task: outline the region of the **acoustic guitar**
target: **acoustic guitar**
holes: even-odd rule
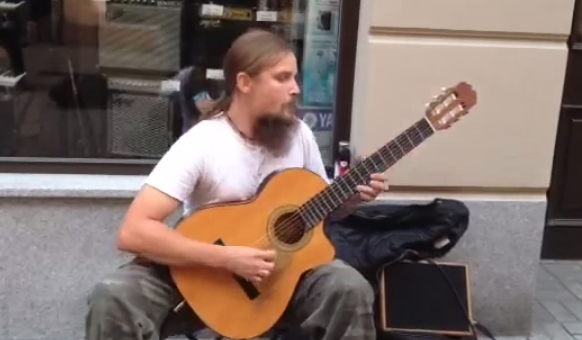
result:
[[[252,283],[227,271],[204,267],[170,267],[171,275],[185,301],[208,327],[224,337],[236,339],[246,339],[258,337],[273,327],[285,311],[302,274],[315,267],[328,263],[334,259],[335,249],[323,232],[323,219],[356,193],[356,185],[368,183],[371,174],[385,171],[437,131],[449,128],[463,116],[476,104],[477,96],[471,85],[461,81],[456,86],[444,89],[428,104],[423,118],[328,185],[320,176],[302,168],[291,168],[271,174],[262,184],[256,196],[252,200],[208,205],[186,217],[176,228],[179,233],[191,239],[223,246],[244,246],[275,250],[277,254],[273,273],[259,284]]]

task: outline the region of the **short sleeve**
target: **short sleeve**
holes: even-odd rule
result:
[[[200,129],[192,128],[177,140],[160,160],[148,177],[145,183],[170,196],[183,203],[194,189],[203,172],[205,159],[203,145],[197,141],[205,139],[199,135]]]
[[[329,183],[330,181],[325,168],[319,146],[311,129],[301,120],[301,131],[303,139],[304,155],[305,159],[305,169],[309,170],[321,176],[325,181]]]

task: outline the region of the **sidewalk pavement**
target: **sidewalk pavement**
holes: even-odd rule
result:
[[[582,261],[542,261],[538,271],[536,300],[534,306],[532,333],[531,340],[582,340]]]
[[[532,337],[523,337],[497,337],[497,340],[582,340],[582,261],[542,261],[538,270],[536,300],[533,307],[532,330]]]

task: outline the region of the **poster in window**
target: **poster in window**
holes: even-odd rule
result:
[[[299,110],[299,116],[313,132],[321,152],[324,163],[331,164],[331,153],[333,148],[334,116],[332,108],[312,107],[301,107]]]
[[[338,43],[339,31],[339,16],[340,0],[314,0],[308,2],[305,24],[305,40],[303,64],[303,94],[302,99],[303,105],[310,106],[315,106],[332,107],[335,96],[335,88],[337,69]]]

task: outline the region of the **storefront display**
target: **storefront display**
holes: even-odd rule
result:
[[[334,135],[337,70],[340,18],[340,0],[114,0],[103,1],[83,0],[52,0],[48,9],[29,26],[40,27],[48,22],[51,29],[38,31],[43,44],[30,43],[22,48],[27,75],[18,83],[24,84],[16,95],[26,108],[38,112],[43,111],[43,115],[28,115],[14,120],[18,143],[9,146],[14,157],[104,158],[157,160],[173,142],[224,95],[222,61],[230,45],[239,35],[253,28],[270,30],[284,37],[296,54],[299,72],[297,79],[302,92],[298,99],[299,114],[314,131],[326,163],[331,164]],[[11,69],[21,69],[21,60],[14,58],[9,46],[5,43]],[[47,94],[39,97],[32,89],[36,86]],[[9,80],[0,69],[0,82],[4,83]],[[16,116],[25,115],[17,110]]]

